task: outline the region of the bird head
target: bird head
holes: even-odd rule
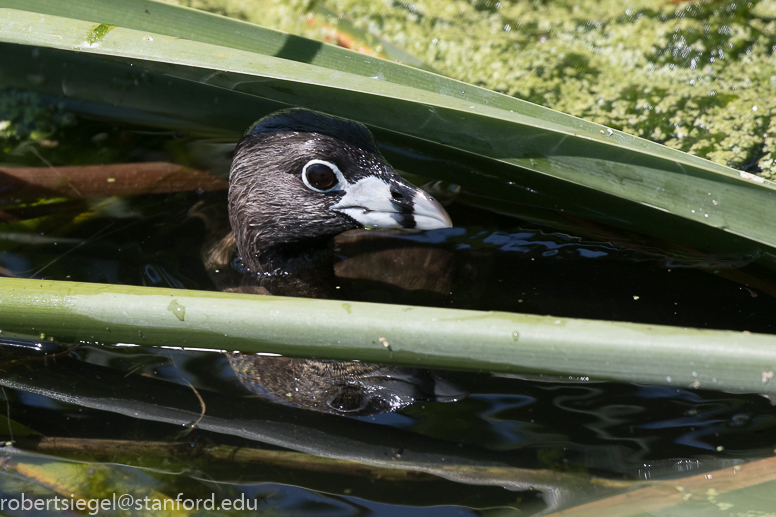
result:
[[[229,199],[229,215],[239,254],[245,266],[252,271],[262,271],[261,256],[269,250],[286,247],[302,246],[314,240],[326,239],[350,229],[367,228],[412,228],[426,230],[452,227],[452,221],[438,202],[425,192],[402,179],[381,155],[370,132],[360,123],[300,108],[294,108],[277,112],[259,120],[248,130],[236,149],[230,174]]]

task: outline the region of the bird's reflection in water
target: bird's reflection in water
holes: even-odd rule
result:
[[[389,282],[403,289],[446,289],[445,273],[433,278],[424,275],[429,264],[445,265],[444,251],[429,249],[390,251],[377,251],[364,258],[341,260],[331,240],[346,231],[367,228],[384,228],[430,230],[453,226],[445,210],[428,194],[403,180],[383,159],[369,131],[362,124],[306,110],[294,109],[276,113],[258,121],[238,144],[230,173],[229,216],[232,231],[207,253],[206,262],[211,271],[224,271],[229,260],[237,261],[235,269],[242,275],[237,286],[226,290],[268,295],[335,298],[338,277],[384,280],[382,272],[389,266],[405,273],[389,276]],[[229,356],[230,365],[244,386],[255,394],[277,402],[326,413],[363,416],[394,411],[419,401],[456,401],[466,394],[434,372],[418,369],[347,362],[236,354]]]
[[[376,365],[357,362],[329,361],[265,356],[235,353],[229,356],[230,365],[243,385],[255,394],[272,401],[307,409],[329,413],[356,416],[364,416],[395,411],[417,402],[435,401],[440,402],[451,402],[462,399],[466,394],[453,384],[432,371],[392,366]]]

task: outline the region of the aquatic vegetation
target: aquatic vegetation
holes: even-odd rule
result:
[[[475,0],[365,2],[357,0],[308,1],[168,0],[175,3],[206,10],[317,39],[327,40],[319,26],[310,23],[314,6],[320,4],[412,53],[442,74],[615,128],[719,163],[772,178],[776,176],[776,157],[771,150],[776,133],[773,58],[776,43],[776,9],[771,2],[710,1],[673,3],[640,0],[628,2],[578,1],[523,2]],[[337,16],[327,21],[336,26]]]
[[[30,143],[36,143],[44,147],[56,147],[59,143],[55,134],[64,128],[72,126],[76,123],[75,114],[66,109],[62,103],[45,99],[33,92],[0,88],[0,159],[5,160],[7,154],[23,155],[30,151],[29,147]]]

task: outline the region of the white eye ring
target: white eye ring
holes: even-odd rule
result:
[[[310,161],[303,167],[301,176],[304,184],[310,189],[316,192],[325,193],[340,189],[347,184],[343,174],[335,164],[322,160],[315,159]],[[337,178],[337,183],[327,189],[320,189],[313,186],[309,181],[307,175],[307,169],[311,166],[318,164],[324,165],[330,168],[335,174]]]

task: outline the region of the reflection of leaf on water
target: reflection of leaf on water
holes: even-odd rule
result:
[[[379,479],[384,482],[433,483],[436,478],[433,474],[402,467],[388,468],[365,465],[348,460],[328,458],[295,452],[277,451],[209,444],[192,446],[189,442],[180,443],[68,438],[46,438],[38,440],[18,440],[15,448],[37,454],[32,457],[18,450],[7,456],[6,467],[60,493],[68,487],[62,477],[72,484],[68,476],[83,476],[83,467],[95,468],[95,461],[118,463],[159,473],[174,475],[195,470],[198,477],[205,476],[213,482],[224,480],[223,473],[231,469],[233,479],[239,475],[243,483],[266,478],[265,474],[257,474],[257,466],[272,466],[314,473]],[[731,465],[723,469],[674,479],[643,482],[621,482],[576,476],[545,470],[539,470],[457,465],[443,467],[444,477],[460,480],[465,483],[477,478],[481,482],[500,479],[505,483],[523,476],[540,486],[554,480],[556,488],[578,489],[587,482],[600,486],[602,490],[622,493],[551,514],[552,516],[599,517],[603,515],[627,516],[702,503],[707,508],[723,509],[728,500],[745,497],[743,490],[760,485],[772,486],[776,460],[770,458],[743,464]],[[46,468],[24,463],[40,454],[45,455],[56,468]],[[93,462],[87,465],[51,461],[56,457]],[[92,491],[87,497],[102,497]],[[90,477],[87,485],[93,484],[94,477]]]
[[[0,414],[0,436],[14,439],[19,437],[30,436],[39,436],[42,434],[27,426],[7,417],[5,414]],[[5,404],[0,401],[0,412]]]
[[[35,277],[66,255],[85,245],[125,230],[143,217],[142,213],[134,209],[131,202],[121,196],[183,192],[224,190],[228,187],[225,180],[211,176],[205,172],[167,162],[150,162],[102,165],[53,167],[0,167],[0,182],[3,186],[1,202],[6,201],[0,213],[2,251],[8,252],[30,245],[74,245],[56,255],[28,276]],[[114,220],[85,238],[74,239],[66,237],[74,229],[103,217],[125,219],[134,217],[134,221],[114,227]],[[24,275],[7,271],[6,276]]]
[[[126,415],[136,419],[188,426],[199,420],[198,429],[229,437],[238,437],[315,456],[306,467],[301,455],[275,455],[262,452],[245,452],[241,459],[248,464],[265,462],[318,472],[329,469],[378,474],[387,468],[391,479],[424,479],[427,475],[466,485],[507,488],[513,491],[540,491],[547,506],[553,508],[582,496],[603,495],[621,487],[623,483],[553,471],[521,468],[521,454],[513,454],[507,459],[500,452],[431,439],[398,429],[351,420],[345,426],[341,417],[266,403],[256,399],[227,397],[200,390],[201,401],[189,388],[138,376],[124,376],[121,372],[60,357],[55,368],[49,368],[41,361],[5,362],[0,385],[82,407]],[[88,442],[47,440],[25,442],[34,450],[51,453],[57,450],[80,457],[92,447],[86,456],[110,453],[111,448],[122,447],[118,442]],[[210,448],[207,453],[215,459],[235,458],[238,449]],[[245,479],[245,473],[231,468],[219,477],[223,480]],[[165,454],[184,462],[188,452],[180,456],[173,444]],[[150,446],[152,453],[163,445]],[[201,415],[203,404],[208,410]],[[137,446],[126,444],[130,449]]]
[[[260,480],[263,474],[256,474],[255,465],[270,465],[321,473],[355,475],[369,478],[374,477],[384,480],[420,482],[435,479],[432,475],[405,470],[367,466],[349,461],[317,456],[296,452],[280,451],[212,444],[194,444],[187,442],[157,442],[78,438],[45,438],[38,440],[17,440],[14,446],[24,451],[57,456],[82,461],[108,461],[177,474],[196,468],[203,472],[212,471],[208,476],[213,476],[222,468],[224,473],[229,468],[236,469],[231,478],[236,480],[239,475],[247,483],[252,477]]]
[[[158,162],[78,166],[41,167],[0,167],[0,181],[4,185],[3,194],[19,198],[36,198],[58,196],[79,197],[102,196],[118,196],[167,193],[189,191],[200,191],[225,190],[228,186],[225,180],[209,176],[207,173],[172,163]]]
[[[263,515],[272,515],[274,510],[289,515],[284,497],[272,497],[283,480],[274,472],[279,468],[292,470],[292,476],[288,481],[294,486],[310,485],[325,499],[336,501],[345,506],[359,506],[359,497],[367,497],[372,501],[402,500],[404,504],[432,505],[439,500],[442,504],[458,498],[449,493],[450,486],[435,476],[390,469],[372,469],[353,463],[321,459],[305,454],[208,445],[192,447],[190,443],[123,442],[111,440],[52,439],[29,445],[30,452],[17,449],[0,451],[0,460],[5,468],[0,476],[4,488],[14,495],[24,493],[28,500],[59,498],[61,510],[63,497],[71,504],[81,501],[85,508],[96,499],[112,501],[113,495],[129,494],[148,509],[159,508],[152,515],[189,515],[185,505],[175,505],[176,499],[209,500],[217,505],[222,500],[243,500],[244,509],[260,509]],[[488,506],[502,509],[513,515],[515,506],[520,506],[522,514],[536,514],[543,507],[538,500],[528,504],[516,504],[514,495],[502,490]],[[448,496],[407,497],[406,487],[411,486],[439,493],[447,489]],[[484,505],[475,501],[483,494],[457,485],[458,492],[472,492],[471,507],[479,508]],[[374,489],[374,479],[379,479],[384,489]],[[229,481],[222,481],[225,471],[233,474]],[[86,461],[77,460],[85,452],[90,456]],[[331,483],[332,476],[321,474],[334,474],[340,483]],[[103,459],[105,463],[95,463],[94,458]]]

